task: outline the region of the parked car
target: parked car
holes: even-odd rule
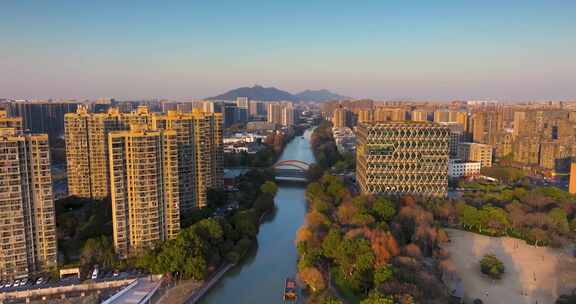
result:
[[[116,278],[117,277],[119,276],[119,271],[116,269],[115,269],[112,274],[112,276]]]
[[[4,286],[4,288],[10,288],[11,287],[13,283],[11,281],[7,281]]]
[[[38,285],[40,285],[44,283],[44,278],[42,277],[38,277],[36,280],[35,284]]]
[[[94,280],[98,278],[99,270],[97,266],[95,267],[94,268],[92,272],[91,279]]]

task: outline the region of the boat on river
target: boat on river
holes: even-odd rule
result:
[[[285,283],[284,295],[283,296],[284,301],[293,302],[297,301],[297,290],[296,281],[292,278],[286,278]]]

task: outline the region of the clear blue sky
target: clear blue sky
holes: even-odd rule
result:
[[[325,88],[353,97],[443,99],[472,98],[530,99],[576,99],[576,1],[513,1],[448,1],[384,1],[242,0],[224,1],[52,1],[0,0],[0,97],[30,98],[65,97],[111,97],[122,98],[166,97],[171,98],[210,96],[235,87],[257,84],[277,87],[294,92],[305,89]]]

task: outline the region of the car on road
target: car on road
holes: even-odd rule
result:
[[[40,285],[44,283],[44,278],[42,277],[38,277],[36,280],[35,285]]]
[[[91,279],[94,280],[98,278],[99,272],[98,266],[95,266],[92,272]]]

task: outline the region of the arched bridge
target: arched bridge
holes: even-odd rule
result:
[[[275,173],[276,178],[285,178],[305,180],[306,178],[306,173],[309,168],[310,164],[299,160],[283,160],[276,163],[272,166]]]

